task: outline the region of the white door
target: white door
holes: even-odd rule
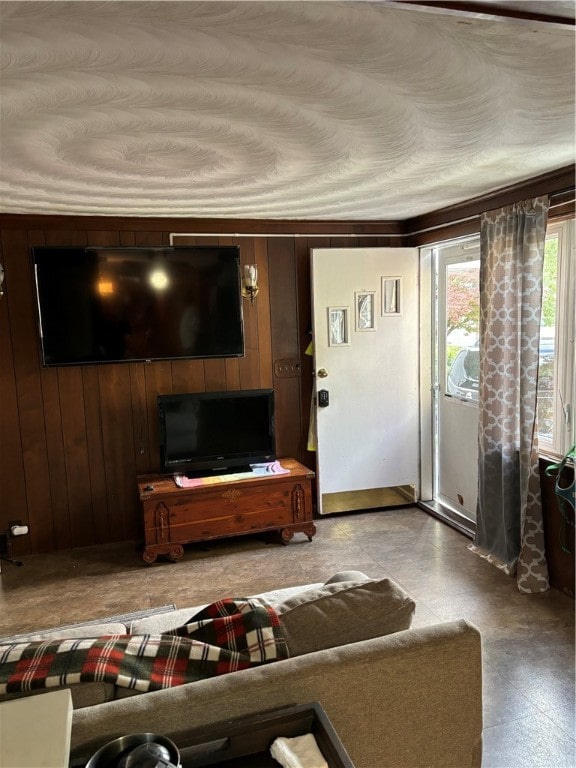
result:
[[[365,249],[313,249],[311,257],[317,451],[318,510],[320,514],[407,504],[416,500],[419,486],[419,353],[418,250],[405,248],[369,248]]]
[[[469,521],[476,521],[476,510],[478,473],[477,468],[479,345],[479,240],[443,245],[437,250],[438,266],[438,343],[436,404],[437,428],[435,439],[436,487],[435,499]]]

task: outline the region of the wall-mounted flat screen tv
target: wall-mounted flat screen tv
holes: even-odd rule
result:
[[[275,460],[274,390],[270,389],[158,395],[157,399],[160,443],[160,465],[162,473],[185,474],[191,477],[239,471],[249,471],[251,465]]]
[[[244,355],[244,346],[239,257],[239,248],[234,246],[114,247],[46,247],[33,247],[32,255],[37,294],[42,361],[45,366],[193,358],[234,357]]]

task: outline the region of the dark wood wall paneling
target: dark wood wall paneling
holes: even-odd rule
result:
[[[239,244],[242,264],[257,263],[260,289],[255,305],[243,302],[246,355],[242,358],[75,366],[42,368],[29,248],[35,245],[168,245],[170,229],[161,230],[146,220],[131,220],[132,230],[111,227],[117,221],[87,218],[3,216],[0,240],[6,275],[6,293],[0,304],[0,345],[3,363],[0,372],[0,433],[2,460],[0,464],[0,531],[7,530],[11,520],[19,520],[30,526],[30,535],[13,541],[13,552],[19,555],[141,537],[141,524],[136,495],[136,475],[158,470],[158,434],[156,418],[156,397],[159,393],[266,388],[275,388],[278,456],[291,456],[314,467],[315,455],[306,450],[312,383],[312,359],[303,354],[310,340],[311,312],[310,306],[309,247],[352,247],[388,244],[389,237],[239,237],[226,233],[216,237],[184,236],[176,239],[177,244]],[[296,376],[275,375],[275,360],[296,359],[300,366]],[[197,222],[178,223],[183,231],[198,229]]]
[[[254,307],[244,301],[246,355],[242,358],[75,366],[42,368],[29,248],[35,245],[160,245],[169,243],[169,231],[149,230],[145,219],[137,222],[142,229],[102,229],[102,220],[83,219],[85,229],[68,228],[69,219],[48,217],[44,228],[26,226],[26,217],[21,217],[19,227],[3,227],[0,235],[1,259],[6,271],[6,294],[0,302],[0,347],[2,358],[0,373],[0,532],[8,529],[10,521],[19,520],[30,526],[30,535],[13,541],[13,552],[18,555],[140,537],[141,528],[136,496],[136,475],[159,469],[156,397],[159,393],[245,389],[274,386],[267,239],[233,237],[182,239],[182,245],[189,242],[240,244],[242,263],[258,263],[260,292]],[[285,415],[280,407],[281,441],[287,455],[300,445],[300,423]],[[296,307],[294,290],[288,311],[293,336]],[[292,338],[292,353],[298,356],[298,339]],[[279,400],[291,402],[282,391]],[[288,305],[280,292],[282,307]]]
[[[306,450],[312,386],[312,358],[304,354],[311,339],[310,256],[311,248],[417,245],[478,230],[478,211],[537,194],[563,192],[573,180],[573,168],[561,171],[492,197],[406,222],[326,222],[138,219],[12,215],[0,215],[0,258],[6,270],[6,292],[0,303],[0,532],[7,529],[10,521],[19,519],[30,526],[30,535],[13,540],[15,556],[140,537],[141,525],[136,495],[136,475],[158,470],[157,393],[208,391],[275,387],[277,408],[276,423],[279,456],[291,456],[314,468],[315,454]],[[170,233],[217,232],[216,237],[180,236],[175,243],[239,244],[242,263],[258,264],[260,292],[253,307],[244,301],[246,356],[234,359],[115,364],[45,368],[41,367],[30,252],[33,245],[168,245]],[[280,374],[275,365],[281,360],[297,360],[298,370],[292,375]],[[562,212],[573,210],[573,194],[561,198]]]

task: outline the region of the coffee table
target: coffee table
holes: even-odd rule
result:
[[[204,768],[211,765],[220,768],[278,768],[279,764],[270,755],[270,745],[278,736],[291,737],[312,733],[327,763],[330,768],[355,768],[326,713],[318,701],[305,704],[271,710],[236,719],[220,722],[210,726],[167,734],[176,744],[180,752],[182,768]],[[84,759],[71,761],[68,768],[83,768],[89,760],[88,756]]]

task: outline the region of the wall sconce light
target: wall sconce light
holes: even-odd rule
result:
[[[253,304],[259,290],[257,283],[257,265],[245,265],[243,269],[242,286],[242,297],[250,299],[250,303]]]
[[[4,286],[5,272],[2,264],[0,264],[0,298],[4,296]]]

